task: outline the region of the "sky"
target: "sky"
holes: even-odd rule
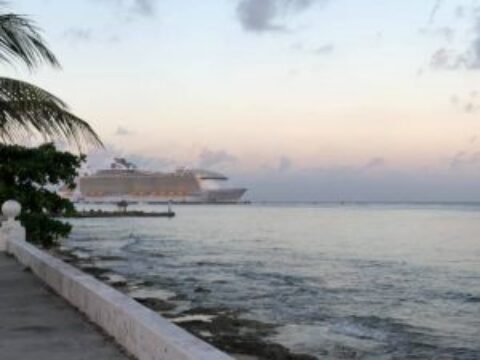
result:
[[[90,151],[90,168],[107,166],[113,156],[125,156],[142,167],[157,170],[170,170],[180,166],[207,168],[227,173],[233,184],[249,187],[247,198],[254,200],[347,201],[480,201],[480,1],[469,0],[71,0],[16,0],[9,3],[11,10],[30,16],[42,29],[46,39],[62,63],[62,71],[43,68],[33,73],[21,68],[4,68],[4,74],[33,82],[61,97],[70,105],[73,111],[91,124],[107,146],[105,151]]]

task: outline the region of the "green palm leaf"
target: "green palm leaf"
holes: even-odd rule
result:
[[[68,141],[73,140],[77,145],[81,145],[85,142],[97,146],[103,146],[100,140],[88,123],[69,112],[67,105],[61,100],[48,92],[34,85],[18,80],[7,78],[0,78],[0,137],[5,141],[15,141],[28,134],[37,132],[49,139],[56,139],[60,138]]]
[[[66,104],[58,98],[44,90],[29,83],[7,78],[0,78],[0,140],[7,141],[18,141],[30,134],[39,133],[49,140],[62,139],[73,142],[78,146],[86,143],[102,147],[99,137],[87,123],[70,112]],[[29,68],[34,68],[43,63],[56,67],[60,66],[54,54],[50,51],[36,26],[27,17],[12,13],[0,14],[0,60],[9,64],[21,62]],[[0,6],[4,5],[1,1]]]
[[[17,14],[9,13],[7,14],[0,14],[0,59],[11,64],[17,61],[22,61],[28,68],[33,68],[45,62],[55,67],[60,67],[59,63],[54,54],[48,48],[37,27],[27,17]]]

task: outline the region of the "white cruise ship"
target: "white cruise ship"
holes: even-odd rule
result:
[[[246,188],[226,188],[221,185],[229,179],[225,176],[215,172],[197,169],[180,169],[170,173],[152,172],[139,170],[132,164],[121,158],[117,158],[109,169],[100,170],[90,175],[81,176],[78,180],[78,186],[74,193],[62,193],[75,201],[96,202],[117,202],[122,200],[134,202],[165,202],[208,203],[238,203],[246,192]]]

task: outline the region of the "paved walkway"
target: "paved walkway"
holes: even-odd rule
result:
[[[53,293],[47,288],[31,273],[27,271],[14,259],[0,253],[0,359],[5,360],[94,360],[108,360],[112,359],[124,360],[129,359],[112,341],[104,335],[82,315],[71,307],[61,298]]]

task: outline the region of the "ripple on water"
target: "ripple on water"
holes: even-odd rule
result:
[[[168,222],[152,220],[110,222],[102,220],[75,222],[73,237],[65,244],[94,258],[110,254],[121,258],[104,264],[127,278],[151,283],[148,287],[186,296],[189,305],[217,308],[245,309],[249,317],[278,325],[278,334],[272,338],[299,352],[308,352],[321,358],[348,359],[480,359],[480,323],[479,262],[480,248],[477,241],[472,241],[480,232],[479,212],[450,209],[403,207],[393,207],[262,207],[229,208],[215,207],[179,207],[177,219]],[[146,297],[165,298],[165,294],[154,294],[147,292]]]

